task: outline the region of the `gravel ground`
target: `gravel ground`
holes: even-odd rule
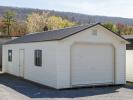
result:
[[[39,100],[75,100],[133,100],[133,84],[129,84],[125,86],[112,86],[89,88],[80,88],[76,89],[58,90],[52,89],[47,87],[35,84],[19,78],[13,76],[8,74],[1,74],[0,77],[0,100],[32,100],[30,99]]]

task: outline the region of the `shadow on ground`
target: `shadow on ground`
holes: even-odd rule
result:
[[[31,98],[73,98],[82,97],[98,95],[113,93],[118,92],[117,90],[120,88],[122,87],[120,86],[113,86],[105,87],[89,88],[80,88],[76,89],[62,90],[57,90],[53,89],[43,86],[38,85],[27,81],[11,75],[7,74],[0,74],[0,84],[4,85],[13,89],[22,94],[27,96]],[[129,87],[133,89],[133,86]]]

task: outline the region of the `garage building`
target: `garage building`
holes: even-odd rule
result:
[[[126,82],[125,72],[126,60],[126,45],[128,42],[124,38],[113,32],[109,30],[99,23],[95,23],[97,24],[84,25],[68,28],[56,30],[31,34],[27,35],[21,37],[6,43],[3,46],[3,72],[12,74],[38,83],[52,87],[57,89],[77,87],[86,86],[98,85],[113,84],[113,85],[118,84],[125,84]]]

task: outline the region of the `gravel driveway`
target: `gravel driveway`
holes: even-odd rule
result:
[[[133,85],[131,84],[126,85],[128,86],[115,86],[103,87],[89,88],[85,88],[61,90],[57,90],[53,89],[43,86],[38,85],[24,80],[13,76],[8,74],[0,74],[0,100],[29,100],[33,99],[38,100],[72,100],[70,99],[75,100],[133,100]]]

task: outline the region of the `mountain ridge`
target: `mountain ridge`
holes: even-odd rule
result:
[[[120,23],[129,25],[133,25],[133,19],[131,18],[114,17],[107,16],[91,15],[77,13],[71,12],[58,11],[50,10],[40,9],[26,8],[16,7],[4,6],[0,6],[0,14],[1,18],[4,14],[4,12],[6,12],[8,10],[14,11],[16,14],[16,18],[21,21],[27,20],[26,19],[26,17],[33,12],[40,12],[38,13],[46,12],[50,12],[51,16],[52,15],[60,16],[71,21],[74,21],[81,24],[94,23],[100,22],[103,23],[111,22],[112,23]]]

